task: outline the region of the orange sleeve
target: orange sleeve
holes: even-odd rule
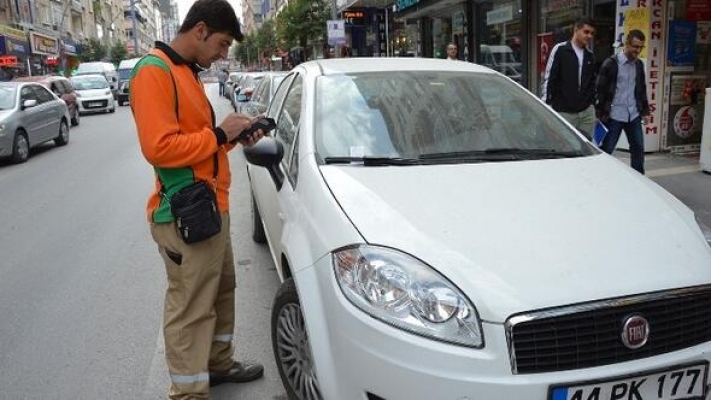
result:
[[[148,64],[140,67],[131,81],[131,105],[137,129],[140,146],[143,154],[149,163],[157,167],[170,168],[184,167],[196,164],[212,156],[217,151],[217,139],[212,129],[208,127],[199,131],[191,132],[182,131],[178,122],[175,109],[175,99],[173,81],[169,72],[156,65]]]

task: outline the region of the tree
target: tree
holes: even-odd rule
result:
[[[106,48],[97,38],[92,38],[87,41],[87,43],[81,46],[81,53],[77,55],[82,62],[101,61],[105,57],[107,52]]]
[[[125,43],[121,41],[116,42],[111,48],[111,62],[117,66],[122,60],[129,58]]]
[[[276,30],[277,38],[283,42],[290,48],[298,45],[306,48],[309,42],[312,42],[326,39],[327,29],[326,24],[331,15],[329,4],[323,0],[292,0],[288,4],[277,16],[276,20]]]

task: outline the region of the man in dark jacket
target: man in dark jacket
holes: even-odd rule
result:
[[[559,43],[553,47],[547,62],[542,85],[542,99],[574,126],[589,139],[593,129],[595,114],[593,106],[596,75],[594,65],[594,57],[588,46],[595,32],[594,23],[589,19],[580,19],[575,22],[573,34],[571,40]]]
[[[644,174],[644,139],[641,123],[647,124],[651,122],[650,110],[647,96],[644,66],[642,62],[638,57],[644,47],[645,37],[640,30],[631,30],[627,35],[623,51],[605,60],[602,64],[597,82],[597,94],[595,106],[597,117],[607,126],[608,132],[602,142],[601,147],[603,151],[612,154],[617,144],[621,131],[625,131],[629,144],[632,168]]]

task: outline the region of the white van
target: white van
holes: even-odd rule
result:
[[[109,62],[86,62],[80,64],[74,74],[75,76],[84,75],[103,75],[109,83],[114,99],[117,99],[118,89],[118,75],[115,66]]]
[[[497,71],[507,76],[517,82],[521,83],[522,64],[517,60],[511,47],[504,45],[485,45],[480,45],[480,49],[482,60],[481,64]]]
[[[130,79],[132,70],[141,58],[135,58],[123,60],[119,63],[118,72],[118,96],[117,98],[119,106],[123,106],[125,102],[127,103],[129,99],[129,87],[128,83]]]

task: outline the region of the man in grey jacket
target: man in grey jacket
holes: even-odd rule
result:
[[[594,104],[596,75],[593,53],[587,48],[595,32],[594,23],[589,19],[580,19],[575,22],[572,38],[568,41],[559,43],[551,50],[544,74],[542,85],[542,99],[590,140],[595,118]]]

